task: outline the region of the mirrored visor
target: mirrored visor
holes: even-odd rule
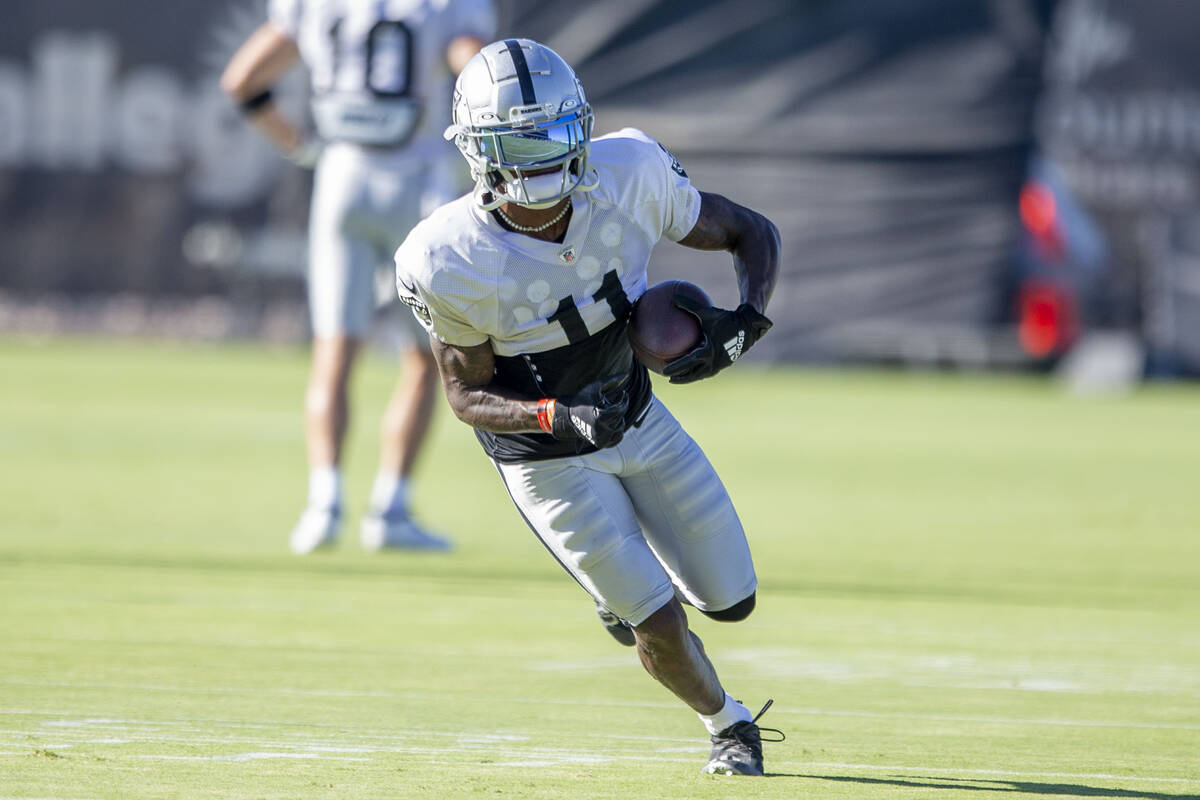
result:
[[[576,116],[556,120],[527,127],[488,131],[481,137],[481,150],[488,160],[502,166],[530,166],[547,162],[559,161],[576,150],[585,139],[584,120]]]

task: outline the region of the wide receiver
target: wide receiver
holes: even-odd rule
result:
[[[461,193],[457,158],[439,135],[448,121],[444,101],[458,72],[496,31],[494,0],[269,0],[268,18],[235,53],[222,76],[222,85],[255,127],[296,164],[315,169],[309,236],[308,294],[313,336],[311,367],[305,399],[305,435],[309,468],[308,501],[290,536],[291,551],[302,555],[337,540],[343,519],[341,455],[349,421],[349,377],[376,310],[376,267],[386,265],[405,234],[425,214]],[[437,372],[426,334],[405,314],[397,315],[403,367],[381,425],[379,466],[359,535],[365,549],[396,548],[445,549],[449,543],[419,527],[408,512],[409,478],[429,427],[437,385]],[[270,87],[301,60],[308,68],[312,90],[311,110],[318,136],[309,138],[275,103]],[[390,274],[385,274],[383,297],[396,306]]]
[[[486,45],[466,66],[456,82],[452,125],[446,132],[469,162],[477,185],[473,193],[442,207],[414,229],[396,254],[398,294],[430,332],[447,398],[456,416],[471,425],[527,524],[571,576],[592,596],[614,635],[634,644],[647,671],[700,715],[711,736],[712,751],[706,772],[762,775],[761,732],[749,710],[726,693],[698,637],[690,631],[681,599],[714,620],[745,620],[755,606],[756,578],[746,537],[728,494],[705,455],[652,392],[646,368],[634,359],[626,335],[630,305],[646,288],[650,250],[663,235],[690,248],[731,250],[743,302],[735,311],[678,304],[696,315],[705,334],[701,346],[667,365],[673,383],[712,377],[743,354],[772,325],[763,314],[777,277],[779,233],[769,220],[718,195],[698,192],[671,153],[640,131],[628,129],[591,140],[593,113],[573,70],[553,50],[527,39],[511,39]]]

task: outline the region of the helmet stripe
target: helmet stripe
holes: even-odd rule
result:
[[[509,39],[504,42],[513,61],[513,65],[518,78],[522,95],[522,101],[525,106],[536,104],[536,98],[531,74],[520,44],[517,39]]]

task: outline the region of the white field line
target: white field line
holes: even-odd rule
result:
[[[977,724],[1003,724],[1081,727],[1200,731],[1200,724],[1144,722],[1099,720],[1075,720],[1043,718],[997,717],[982,715],[959,715],[928,713],[886,712],[815,709],[776,709],[773,705],[771,713],[807,716],[855,717],[875,719],[918,720],[938,722],[959,722]]]
[[[310,760],[314,759],[348,761],[371,761],[367,758],[357,757],[325,756],[312,753],[252,752],[229,755],[186,756],[178,755],[159,755],[137,754],[130,756],[132,758],[152,760],[209,761],[229,761],[238,762],[275,759],[297,759]]]
[[[1003,725],[1035,725],[1065,727],[1200,731],[1200,723],[1148,722],[1121,720],[1080,720],[1049,718],[897,712],[882,712],[830,709],[777,707],[772,708],[772,715],[818,716]],[[240,687],[184,687],[123,684],[15,681],[4,680],[0,685],[32,685],[67,688],[120,689],[176,693],[326,696],[342,698],[355,697],[377,699],[445,701],[449,695],[417,692],[357,692],[346,690],[298,690],[285,687],[244,688]],[[574,707],[604,707],[678,709],[678,702],[587,700],[566,698],[488,697],[485,702],[523,705],[556,705]],[[0,715],[11,714],[75,716],[69,712],[53,712],[24,709],[0,708]],[[289,723],[279,722],[266,725],[309,725],[305,723]],[[461,695],[462,698],[479,699],[470,695]],[[216,720],[196,720],[202,722],[212,722]]]
[[[542,767],[619,762],[690,763],[703,758],[703,745],[689,740],[655,737],[636,737],[642,741],[656,741],[669,746],[659,747],[656,754],[636,747],[626,752],[607,750],[583,752],[540,746],[519,746],[522,736],[503,733],[490,736],[464,735],[460,732],[433,732],[421,730],[409,730],[388,735],[358,734],[330,743],[320,739],[308,740],[298,737],[295,741],[259,740],[247,737],[132,735],[129,742],[161,744],[167,742],[188,745],[249,745],[262,748],[248,753],[183,755],[132,753],[125,757],[152,760],[247,761],[263,759],[309,759],[371,762],[371,757],[332,754],[354,752],[373,756],[395,754],[442,757],[449,753],[469,757],[488,757],[496,760],[481,765],[496,767]],[[978,780],[1037,778],[1114,781],[1143,784],[1198,784],[1198,780],[1160,776],[1134,776],[1099,773],[1037,772],[995,769],[948,768],[936,766],[792,761],[769,758],[768,771],[846,770],[876,773],[912,773],[934,780],[962,780],[963,775],[982,776]],[[92,724],[85,723],[73,730],[82,736],[95,735],[97,726],[126,728],[142,725],[151,728],[172,727],[170,722],[143,722],[136,720],[92,720]],[[423,740],[431,735],[453,740],[434,746],[404,744],[401,740],[406,736]],[[627,740],[631,737],[592,734],[590,738]],[[386,739],[388,744],[360,743],[362,739]],[[666,754],[695,749],[695,754],[684,757]],[[672,746],[686,740],[691,746],[684,748]],[[61,736],[65,729],[57,726],[54,733]]]
[[[402,699],[433,699],[435,695],[423,693],[397,693],[382,691],[339,690],[329,689],[296,689],[285,687],[252,687],[194,686],[190,687],[143,684],[127,684],[104,682],[64,682],[6,679],[0,681],[0,685],[23,687],[132,690],[150,692],[162,692],[182,694],[243,694],[351,698]]]
[[[126,684],[111,682],[57,682],[15,679],[0,680],[0,685],[22,687],[131,690],[180,694],[243,694],[314,697],[387,699],[416,699],[435,700],[448,696],[417,692],[391,692],[382,690],[302,689],[288,687],[170,686],[146,684]],[[899,680],[899,676],[893,676],[901,685],[929,688],[967,688],[993,690],[1040,691],[1078,694],[1096,691],[1071,684],[1050,681],[1028,680],[1014,684],[1010,681],[970,682],[945,682],[939,683]],[[575,705],[582,703],[593,706],[614,707],[675,708],[676,704],[668,702],[592,701],[565,700],[559,701],[538,698],[536,702]],[[1171,693],[1176,697],[1200,698],[1200,693],[1176,690]],[[496,702],[528,702],[528,698],[488,698]],[[1121,692],[1142,690],[1112,689]]]
[[[458,733],[441,733],[440,738],[448,740],[435,747],[419,744],[410,744],[405,740],[429,740],[429,733],[422,731],[412,731],[398,735],[386,736],[376,735],[347,737],[334,741],[299,737],[287,740],[252,738],[239,736],[148,734],[126,734],[120,744],[177,744],[187,746],[203,745],[253,747],[269,750],[303,751],[313,757],[323,754],[433,753],[450,751],[492,753],[503,747],[511,748],[505,752],[516,754],[542,750],[548,754],[562,753],[561,749],[518,744],[528,739],[520,736],[483,737]],[[79,731],[72,743],[62,742],[52,745],[31,741],[26,746],[48,749],[69,749],[78,745],[114,743],[112,739],[88,738],[88,731]],[[673,744],[684,741],[691,746],[658,748],[667,751],[703,752],[704,746],[699,738],[687,740],[655,739],[651,737],[638,737],[643,741]],[[643,753],[645,748],[635,746],[627,749],[633,753]],[[364,737],[375,741],[360,743]],[[624,740],[631,737],[612,737]]]
[[[986,776],[977,778],[974,782],[995,782],[1006,779],[1041,778],[1059,780],[1091,780],[1143,784],[1200,784],[1197,780],[1176,777],[1119,775],[1103,773],[1071,773],[959,768],[948,769],[938,766],[861,764],[834,762],[803,762],[768,759],[768,773],[783,770],[845,770],[886,774],[907,773],[929,780],[962,781],[963,775]],[[691,757],[665,757],[645,753],[607,754],[587,753],[541,748],[517,750],[478,748],[454,748],[453,752],[463,755],[490,756],[501,759],[479,764],[485,767],[560,767],[572,765],[594,765],[619,762],[673,764],[693,763],[703,759],[703,752]],[[270,759],[326,760],[369,762],[370,758],[329,756],[316,753],[295,753],[263,751],[226,755],[193,755],[129,754],[129,758],[149,760],[202,761],[222,761],[241,762]],[[416,746],[381,749],[382,754],[445,756],[448,749]],[[821,779],[822,775],[797,775],[804,778]],[[25,798],[0,798],[0,800],[32,800]]]
[[[423,756],[454,754],[479,759],[508,759],[512,765],[602,763],[617,761],[676,761],[688,763],[702,757],[704,746],[695,740],[688,740],[697,754],[691,759],[666,759],[647,754],[644,749],[634,746],[626,752],[574,752],[555,747],[518,745],[527,737],[512,735],[484,736],[454,732],[437,734],[442,738],[451,740],[433,747],[426,744],[406,744],[401,737],[369,736],[386,741],[363,746],[348,747],[346,737],[334,743],[300,738],[289,741],[252,739],[246,737],[194,736],[163,735],[155,732],[150,735],[127,734],[127,743],[148,744],[178,744],[186,746],[246,746],[261,748],[252,753],[183,755],[131,753],[116,756],[141,759],[208,761],[245,761],[269,758],[282,758],[357,761],[372,761],[371,757],[335,755],[330,754],[351,752],[367,754],[373,757],[395,754]],[[96,741],[87,738],[96,728],[80,728],[70,732],[78,735],[77,744],[87,744]],[[416,740],[428,740],[429,731],[410,731],[405,734]],[[75,745],[59,744],[57,749],[69,749]],[[56,736],[64,731],[56,728]]]
[[[25,747],[52,750],[67,749],[86,744],[178,744],[188,746],[210,745],[221,746],[245,746],[265,748],[288,748],[310,752],[339,753],[374,753],[394,749],[391,744],[398,740],[392,737],[381,744],[367,744],[351,747],[347,746],[344,739],[334,742],[300,738],[288,741],[234,736],[147,734],[129,734],[118,740],[110,738],[92,738],[81,732],[74,740],[49,743],[33,741],[25,743]]]
[[[768,773],[781,766],[809,769],[843,769],[879,772],[913,772],[932,779],[952,780],[960,774],[999,776],[1017,778],[1043,778],[1066,779],[1105,780],[1151,783],[1161,782],[1165,783],[1200,784],[1200,779],[1146,776],[1133,776],[1098,773],[1071,773],[1037,772],[961,768],[927,767],[921,766],[858,764],[831,762],[791,762],[772,760],[768,764]],[[941,777],[930,773],[942,773]]]

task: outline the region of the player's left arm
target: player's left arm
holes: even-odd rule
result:
[[[681,296],[675,303],[697,317],[705,335],[699,347],[666,365],[664,372],[675,383],[685,383],[710,377],[734,362],[773,325],[764,313],[778,279],[780,252],[780,235],[775,225],[763,215],[717,194],[700,192],[701,206],[698,218],[691,231],[678,242],[684,246],[702,250],[723,250],[731,252],[742,304],[735,310],[701,307]]]

